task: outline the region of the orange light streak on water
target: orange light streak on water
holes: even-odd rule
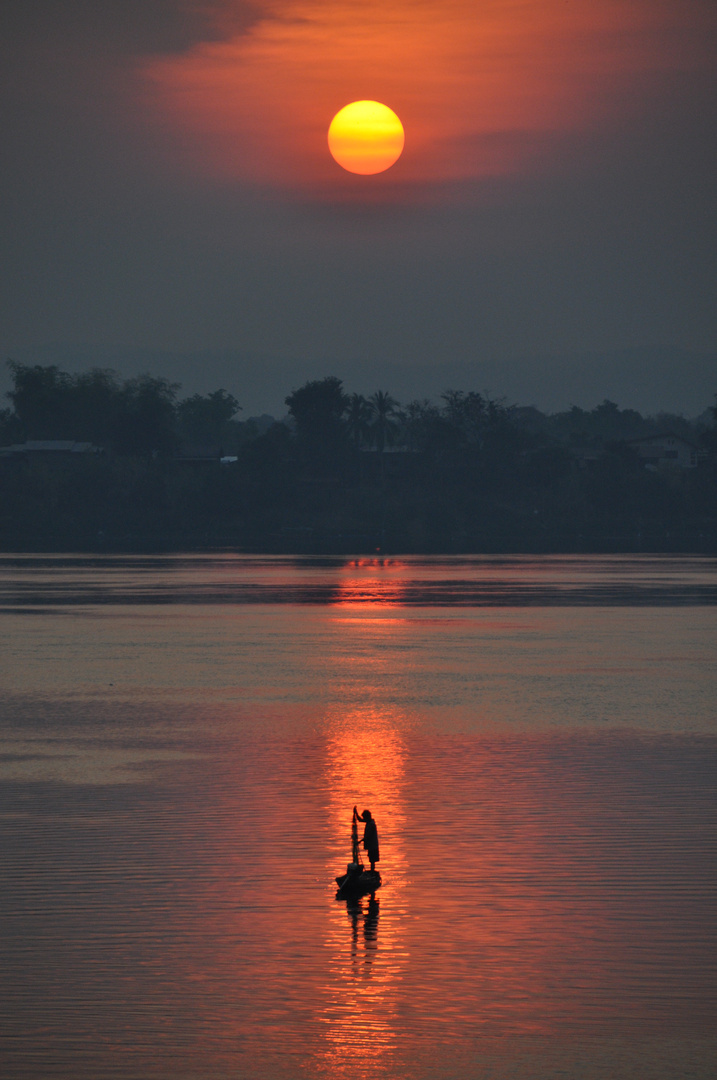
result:
[[[357,1078],[374,1074],[397,1041],[396,1022],[403,968],[407,955],[401,916],[405,907],[404,891],[409,871],[406,843],[407,824],[403,795],[406,748],[401,732],[406,720],[399,712],[383,708],[367,708],[336,715],[330,724],[325,773],[333,832],[349,862],[351,807],[370,808],[379,828],[382,879],[390,884],[390,917],[381,919],[382,892],[362,900],[337,901],[330,920],[327,939],[328,965],[324,1008],[320,1019],[325,1029],[325,1049],[317,1055],[317,1069],[331,1075]],[[327,869],[327,875],[337,870],[334,862]]]
[[[401,606],[405,593],[407,566],[401,560],[376,558],[351,560],[342,568],[338,577],[334,605],[347,607],[359,604],[363,610],[366,606],[395,607]]]

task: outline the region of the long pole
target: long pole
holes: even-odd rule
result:
[[[358,865],[359,861],[358,833],[355,812],[352,817],[352,862]]]

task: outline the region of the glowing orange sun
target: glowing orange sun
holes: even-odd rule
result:
[[[335,115],[329,127],[328,140],[330,152],[339,165],[350,172],[366,175],[382,172],[392,166],[401,155],[404,145],[404,129],[398,116],[387,106],[372,100],[360,100],[348,104]]]

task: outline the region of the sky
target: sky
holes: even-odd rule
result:
[[[717,5],[708,0],[4,0],[0,36],[0,205],[3,269],[0,291],[0,357],[79,370],[107,365],[127,377],[144,370],[182,383],[182,394],[226,388],[250,414],[284,415],[284,396],[308,379],[337,374],[351,391],[387,390],[403,402],[453,388],[479,391],[550,411],[612,399],[623,407],[697,415],[712,403],[717,389],[717,216],[715,212]],[[405,130],[405,151],[393,167],[374,177],[342,171],[328,152],[327,129],[336,111],[363,97],[384,102],[400,116]]]

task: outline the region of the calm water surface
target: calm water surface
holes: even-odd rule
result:
[[[238,557],[79,558],[0,556],[0,831],[2,836],[0,1010],[0,1074],[10,1080],[60,1077],[199,1080],[312,1078],[449,1080],[714,1077],[717,1000],[717,784],[717,566],[708,558],[511,558],[367,560]],[[353,803],[370,807],[379,823],[383,885],[373,899],[337,903],[333,878],[346,867]]]

